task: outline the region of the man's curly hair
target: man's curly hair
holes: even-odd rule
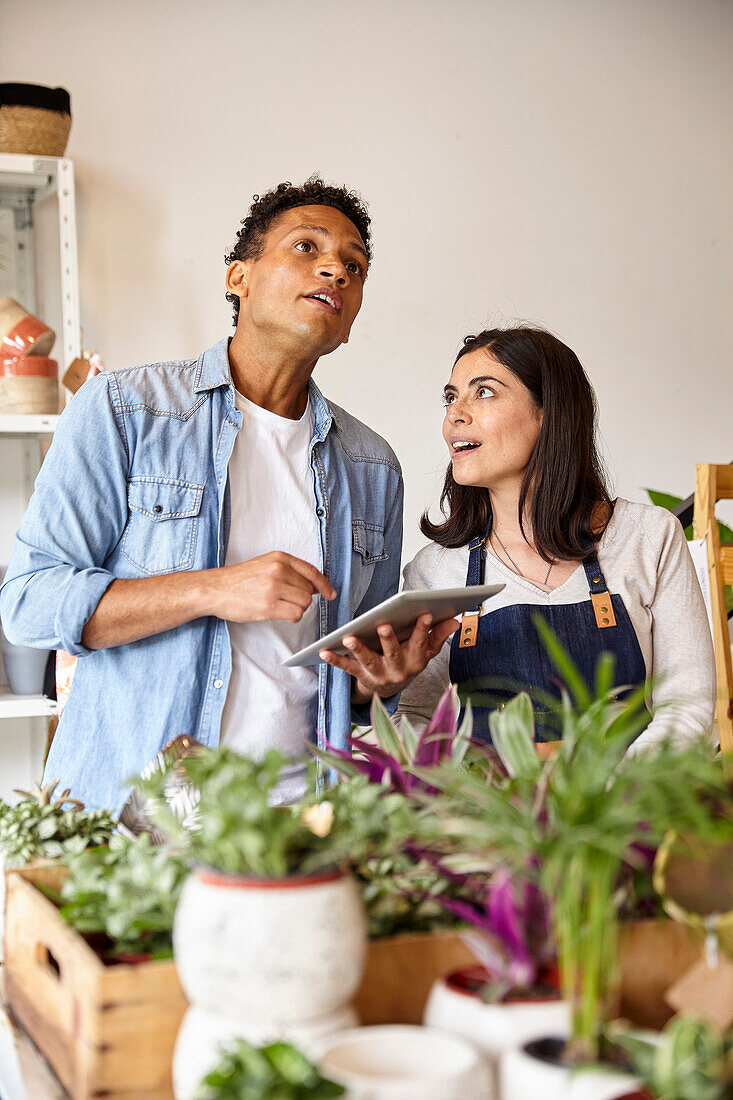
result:
[[[368,262],[371,262],[370,226],[371,221],[367,205],[358,193],[341,186],[327,185],[318,175],[311,175],[302,186],[294,186],[289,182],[284,182],[262,195],[254,195],[252,204],[247,215],[242,221],[233,247],[225,256],[226,265],[231,264],[235,260],[256,260],[262,254],[265,236],[274,220],[286,210],[307,205],[319,205],[332,207],[345,215],[357,228],[366,249]],[[240,300],[236,295],[227,292],[226,297],[233,307],[233,323],[236,328],[238,320]]]

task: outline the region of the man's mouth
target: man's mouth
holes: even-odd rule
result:
[[[321,308],[325,309],[330,312],[336,314],[340,313],[343,303],[343,298],[339,291],[329,288],[320,288],[310,294],[304,296],[309,300],[314,301]]]
[[[472,452],[479,448],[481,444],[475,441],[457,439],[451,441],[451,451],[453,457]]]

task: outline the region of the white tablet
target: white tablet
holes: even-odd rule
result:
[[[340,643],[345,636],[354,635],[371,648],[381,652],[377,626],[390,623],[400,641],[405,641],[410,635],[418,618],[423,614],[430,613],[435,623],[452,618],[478,606],[504,588],[504,584],[493,584],[442,589],[420,590],[408,590],[389,598],[368,612],[361,615],[298,652],[282,663],[287,667],[314,665],[320,663],[319,652],[326,649],[340,655],[348,653]]]

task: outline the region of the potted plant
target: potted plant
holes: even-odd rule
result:
[[[638,1091],[624,1093],[618,1100],[729,1100],[733,1095],[733,1035],[723,1035],[707,1022],[696,1018],[681,1016],[672,1020],[659,1036],[648,1037],[618,1023],[610,1031],[610,1037],[615,1044],[626,1052],[644,1087]]]
[[[99,810],[85,810],[83,803],[71,797],[68,789],[56,796],[57,779],[43,786],[35,785],[31,791],[18,790],[13,792],[23,797],[13,805],[0,799],[0,962],[3,956],[5,903],[5,871],[24,866],[39,861],[57,860],[90,847],[107,844],[116,824],[107,812]]]
[[[561,712],[563,738],[555,758],[541,763],[535,750],[533,709],[528,695],[520,695],[491,717],[492,738],[509,776],[486,783],[478,774],[431,776],[450,796],[439,811],[457,843],[505,862],[514,874],[531,876],[551,900],[563,995],[572,1007],[570,1037],[552,1036],[505,1055],[502,1073],[505,1100],[543,1093],[545,1098],[571,1096],[570,1067],[600,1064],[602,1028],[611,1010],[616,981],[618,914],[623,895],[618,886],[623,865],[635,857],[635,844],[657,844],[671,824],[714,840],[731,831],[731,822],[709,812],[711,796],[726,794],[722,770],[702,746],[680,753],[667,743],[656,752],[625,759],[626,750],[647,720],[642,688],[617,701],[612,692],[612,667],[609,660],[600,661],[593,691],[589,689],[543,622],[537,626],[569,690],[563,697]],[[584,1085],[588,1097],[612,1087],[600,1073],[593,1084]]]
[[[474,958],[473,964],[453,970],[449,962],[426,984],[418,1018],[431,1025],[451,1029],[476,1041],[494,1064],[505,1047],[549,1030],[567,1031],[567,1005],[561,1001],[546,902],[537,885],[510,875],[502,866],[477,872],[463,866],[459,855],[442,844],[426,847],[413,839],[382,864],[374,861],[356,865],[355,873],[365,897],[370,936],[449,928],[462,937]],[[407,719],[392,721],[377,696],[372,703],[372,729],[351,738],[352,754],[331,749],[315,753],[326,763],[346,775],[364,774],[371,782],[402,793],[413,808],[417,821],[433,791],[430,768],[442,767],[458,774],[468,769],[486,780],[502,763],[471,739],[472,719],[470,704],[459,727],[460,704],[456,687],[446,690],[426,728],[418,735]],[[420,968],[425,971],[423,944],[418,942]],[[409,990],[416,988],[411,976],[404,982]]]
[[[291,1044],[278,1041],[258,1048],[241,1039],[221,1049],[219,1062],[204,1078],[196,1094],[196,1100],[307,1100],[325,1100],[343,1095],[346,1090],[340,1085],[322,1076],[316,1066]]]
[[[366,928],[362,903],[349,867],[373,855],[377,858],[394,850],[414,828],[414,815],[399,794],[381,791],[360,777],[294,807],[271,806],[271,797],[287,760],[274,749],[258,762],[224,749],[200,751],[177,762],[174,767],[193,787],[198,798],[193,822],[184,826],[168,808],[164,796],[172,774],[165,769],[140,784],[152,804],[151,814],[193,871],[184,886],[174,922],[174,953],[181,982],[191,1005],[179,1034],[174,1062],[174,1081],[177,1097],[190,1097],[222,1042],[241,1037],[257,1043],[278,1038],[293,1039],[306,1047],[323,1034],[357,1022],[350,1003],[361,979],[366,951]],[[310,778],[315,788],[315,763]]]

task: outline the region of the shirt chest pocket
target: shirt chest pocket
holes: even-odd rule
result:
[[[352,521],[352,544],[353,550],[350,588],[351,612],[355,613],[367,591],[374,572],[375,564],[388,558],[385,544],[383,528],[360,521]]]
[[[352,524],[353,549],[361,558],[364,564],[368,565],[388,559],[388,555],[385,545],[384,528],[355,519]]]
[[[190,569],[193,564],[204,487],[184,481],[161,477],[131,477],[128,483],[128,505],[129,515],[120,550],[134,566],[149,575],[170,573]]]

